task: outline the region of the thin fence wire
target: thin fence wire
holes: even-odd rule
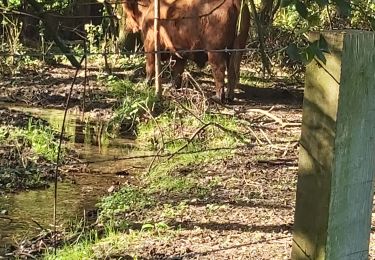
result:
[[[181,55],[195,53],[207,53],[211,52],[216,53],[228,53],[243,52],[256,51],[260,49],[256,48],[236,48],[238,49],[230,48],[226,48],[222,49],[189,49],[174,51],[165,50],[155,51],[124,51],[112,52],[114,51],[106,52],[85,52],[81,53],[73,52],[68,53],[60,52],[45,52],[47,53],[34,52],[18,53],[0,52],[0,56],[3,57],[9,56],[16,57],[29,57],[50,56],[63,56],[69,55],[80,56],[83,54],[88,56],[101,55],[137,55],[156,54],[156,53],[160,54]]]

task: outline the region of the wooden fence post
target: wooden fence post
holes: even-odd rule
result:
[[[318,40],[321,34],[327,41],[330,53],[325,55],[326,63],[315,60],[307,67],[303,109],[302,130],[300,145],[299,170],[292,254],[292,259],[360,260],[368,258],[372,208],[375,165],[375,33],[359,31],[338,31],[335,32],[311,33],[311,40]]]
[[[160,6],[160,0],[154,0],[154,39],[155,59],[155,87],[156,95],[159,99],[160,98],[162,94],[162,89],[160,81],[160,63],[159,42],[159,26]]]

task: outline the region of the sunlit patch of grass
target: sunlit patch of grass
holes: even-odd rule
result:
[[[169,153],[170,157],[159,158],[139,179],[139,183],[135,186],[124,187],[119,191],[105,198],[99,203],[100,219],[106,225],[115,227],[115,230],[122,230],[122,234],[118,231],[107,232],[104,237],[98,241],[93,241],[91,248],[95,257],[103,258],[119,254],[133,257],[137,256],[144,240],[152,240],[169,239],[177,234],[178,230],[168,227],[176,216],[181,216],[190,209],[187,201],[203,199],[209,197],[215,187],[220,186],[221,178],[206,178],[206,173],[201,171],[199,165],[212,163],[232,155],[231,151],[247,141],[243,132],[242,125],[233,116],[204,114],[199,119],[188,113],[175,113],[170,110],[158,116],[150,116],[146,122],[140,122],[138,126],[138,143],[145,143],[147,148],[157,150],[163,153]],[[215,212],[217,207],[211,206],[206,211]],[[185,153],[173,154],[178,151]]]
[[[128,70],[142,68],[145,66],[145,56],[143,55],[131,55],[127,56],[123,56],[118,60],[118,64],[120,64],[120,67],[126,70]]]
[[[10,143],[22,148],[25,147],[30,147],[35,154],[35,160],[37,160],[37,156],[41,156],[48,160],[48,161],[55,162],[57,158],[58,149],[59,143],[55,135],[56,133],[49,127],[41,124],[37,121],[30,120],[26,129],[14,127],[0,126],[0,140],[1,144]],[[64,149],[62,149],[62,153],[64,153]]]
[[[56,162],[58,154],[59,140],[55,137],[55,133],[50,127],[39,125],[39,126],[32,123],[32,121],[29,121],[28,127],[24,133],[24,135],[31,144],[32,149],[38,154],[42,156],[48,160],[54,162]],[[23,133],[21,131],[20,136],[23,136]],[[64,150],[61,151],[64,152]]]
[[[162,218],[169,219],[173,219],[179,216],[184,216],[182,215],[186,214],[188,207],[187,202],[185,199],[184,201],[182,201],[177,205],[175,206],[168,203],[162,205],[160,216]]]
[[[231,155],[231,150],[242,144],[246,143],[246,139],[241,133],[241,125],[234,117],[221,115],[213,115],[207,114],[202,116],[200,120],[191,115],[185,115],[178,118],[171,112],[169,112],[140,124],[138,128],[138,142],[152,149],[161,149],[172,154],[179,151],[185,154],[175,154],[169,158],[160,161],[143,177],[143,182],[147,192],[151,194],[169,194],[175,196],[184,196],[188,195],[201,197],[206,195],[208,191],[215,187],[215,183],[201,183],[198,178],[203,174],[196,170],[196,166],[203,163],[207,163],[222,159]]]
[[[159,222],[155,223],[144,223],[140,230],[131,230],[125,233],[114,230],[105,229],[105,233],[100,239],[96,230],[87,235],[74,245],[67,245],[57,250],[56,257],[52,251],[47,251],[43,258],[44,260],[55,260],[60,259],[64,260],[77,259],[113,259],[110,257],[115,257],[119,255],[129,257],[136,259],[139,254],[134,248],[137,245],[141,244],[145,241],[154,240],[165,241],[163,242],[169,241],[173,238],[174,232],[165,222]]]
[[[141,123],[138,128],[137,141],[149,149],[153,149],[156,150],[162,147],[165,150],[171,152],[175,152],[183,146],[188,143],[186,150],[203,149],[210,149],[227,147],[234,147],[239,144],[246,142],[245,138],[240,134],[240,125],[236,118],[230,116],[216,115],[212,115],[206,114],[199,120],[195,117],[191,115],[176,116],[172,111],[161,115],[153,120],[149,120],[145,123]]]
[[[153,168],[148,175],[145,176],[145,182],[152,193],[177,195],[182,196],[190,195],[191,197],[195,196],[200,197],[205,195],[212,187],[206,186],[206,184],[199,181],[199,177],[203,174],[196,170],[194,166],[204,163],[212,162],[226,157],[229,155],[228,151],[219,151],[213,151],[180,155],[177,156],[172,160],[160,163]]]
[[[86,260],[93,259],[94,257],[94,252],[92,249],[93,241],[87,240],[86,241],[75,244],[77,245],[71,246],[66,246],[61,249],[59,249],[55,256],[53,251],[47,251],[43,258],[43,259],[48,260],[58,260],[56,259],[63,260]]]
[[[37,188],[46,187],[48,179],[52,177],[50,172],[51,162],[56,162],[57,158],[59,142],[55,132],[48,126],[46,126],[38,121],[32,121],[31,118],[26,128],[22,128],[11,126],[0,126],[0,149],[2,156],[0,159],[0,192],[5,191],[12,191],[30,188]],[[62,162],[67,151],[62,147],[61,160]]]
[[[140,211],[147,207],[151,207],[156,203],[146,189],[135,187],[124,187],[119,191],[107,197],[103,198],[99,205],[101,212],[101,217],[112,219],[117,215],[124,215],[124,214],[136,211]]]
[[[113,116],[109,124],[109,128],[116,128],[123,124],[130,125],[129,129],[132,128],[139,122],[142,115],[146,113],[154,107],[157,99],[155,95],[154,90],[145,84],[141,83],[134,83],[127,79],[121,80],[113,76],[109,76],[106,81],[106,84],[112,94],[118,101],[118,105],[114,109]]]

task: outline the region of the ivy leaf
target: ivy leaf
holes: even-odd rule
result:
[[[326,59],[322,50],[320,47],[320,41],[321,41],[320,39],[310,43],[310,44],[306,49],[306,61],[307,63],[311,62],[314,57],[315,57],[321,61],[322,61],[324,65],[326,63]],[[322,36],[321,38],[323,38]]]
[[[310,63],[313,59],[315,55],[314,47],[311,45],[310,45],[302,52],[301,57],[302,62],[306,65]]]
[[[315,55],[319,60],[323,62],[324,65],[326,63],[326,59],[321,48],[320,47],[320,39],[314,42],[310,45],[312,52],[315,58]]]
[[[293,43],[289,45],[286,50],[287,55],[291,58],[291,59],[300,61],[301,59],[299,51],[300,51],[296,44]]]
[[[328,46],[328,44],[325,38],[321,35],[319,41],[318,45],[320,50],[324,52],[330,53],[328,52],[330,52]]]
[[[146,223],[147,224],[143,224],[141,228],[142,231],[145,231],[152,230],[156,227],[152,224]]]
[[[169,227],[166,223],[162,222],[160,222],[156,224],[155,225],[157,229],[162,229],[166,230],[170,228]]]
[[[295,6],[297,11],[304,19],[308,19],[308,10],[305,4],[300,1],[297,0],[295,3]]]

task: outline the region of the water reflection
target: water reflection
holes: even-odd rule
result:
[[[102,162],[89,164],[89,170],[84,173],[74,173],[75,184],[65,183],[60,183],[58,190],[58,218],[59,224],[64,224],[73,219],[82,217],[84,210],[90,210],[94,208],[98,198],[106,194],[109,187],[114,183],[124,182],[124,177],[114,173],[133,169],[132,174],[136,172],[133,167],[147,166],[147,160],[140,159],[111,162]],[[33,222],[33,218],[44,227],[51,228],[53,213],[53,188],[45,190],[30,191],[17,194],[9,194],[0,198],[0,210],[5,210],[9,213],[4,218],[0,218],[0,255],[4,254],[4,249],[10,244],[25,237],[33,236],[39,233],[41,229]],[[116,136],[107,133],[108,125],[105,121],[91,121],[87,118],[82,118],[73,112],[68,112],[65,131],[67,139],[66,145],[75,151],[82,161],[101,161],[119,157],[134,156],[137,152],[133,150],[134,139],[124,136]],[[9,109],[24,112],[47,121],[54,130],[60,131],[64,114],[63,110],[19,106],[0,103],[0,108],[5,107]],[[129,179],[134,177],[129,175]]]
[[[8,245],[27,237],[32,236],[40,232],[40,228],[32,221],[34,220],[47,229],[51,227],[50,223],[53,223],[53,188],[48,189],[24,192],[0,197],[0,204],[2,209],[8,212],[7,219],[0,218],[0,246],[0,254]],[[83,210],[89,210],[94,208],[97,198],[94,190],[84,189],[80,186],[67,183],[63,183],[59,185],[58,194],[58,218],[59,224],[65,223],[74,216],[83,216]]]

